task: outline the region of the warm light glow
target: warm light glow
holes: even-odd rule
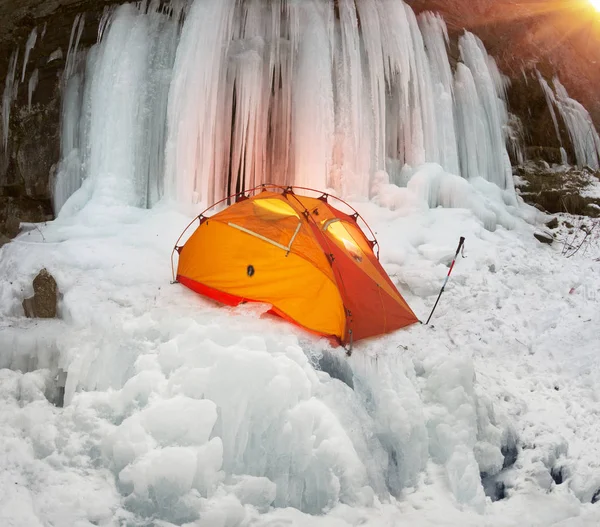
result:
[[[331,235],[343,244],[345,248],[357,262],[362,262],[362,257],[361,250],[349,231],[339,219],[335,219],[325,222],[324,227]]]
[[[277,198],[256,199],[253,204],[257,207],[256,214],[262,219],[268,219],[270,218],[265,218],[265,214],[274,216],[270,219],[274,220],[281,219],[280,216],[294,216],[299,217],[292,207],[281,199]]]
[[[589,1],[594,8],[598,11],[600,12],[600,0],[589,0]]]

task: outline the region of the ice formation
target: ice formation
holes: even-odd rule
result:
[[[7,75],[5,81],[5,86],[2,98],[2,125],[3,145],[5,152],[8,145],[10,126],[10,115],[12,103],[16,97],[18,89],[18,82],[15,82],[15,78],[18,58],[18,51],[14,51],[10,57]]]
[[[553,81],[554,90],[542,76],[537,72],[538,79],[545,95],[557,136],[561,146],[561,155],[563,164],[566,164],[566,155],[559,127],[556,109],[565,125],[574,151],[576,164],[581,167],[587,166],[595,170],[600,169],[600,138],[589,112],[577,101],[569,97],[568,92],[556,76]]]
[[[63,75],[64,79],[68,79],[73,75],[76,64],[78,52],[79,44],[85,25],[85,14],[78,14],[75,18],[71,31],[67,54],[65,69]],[[62,49],[60,54],[62,57]]]
[[[504,189],[513,189],[512,171],[507,151],[505,134],[508,123],[508,114],[504,100],[501,96],[505,90],[505,81],[494,62],[487,54],[481,40],[467,32],[458,42],[463,63],[458,65],[456,86],[458,105],[458,133],[460,137],[470,137],[461,146],[461,159],[464,178],[482,177]]]
[[[39,80],[39,70],[35,69],[31,75],[28,84],[28,108],[31,109],[33,95],[37,87]]]
[[[54,52],[53,51],[49,57],[47,62],[49,63],[55,60],[59,60],[63,58],[63,53],[62,48],[58,47]]]
[[[209,0],[165,5],[155,1],[106,11],[99,27],[99,43],[83,58],[77,51],[84,20],[79,16],[72,29],[66,68],[62,126],[71,138],[75,129],[77,140],[63,141],[63,154],[55,191],[55,206],[58,211],[81,185],[82,189],[62,213],[66,214],[96,199],[149,208],[163,197],[186,203],[208,203],[263,182],[327,188],[348,198],[370,198],[376,174],[386,170],[393,184],[405,184],[401,176],[425,163],[438,163],[448,174],[491,181],[505,191],[508,203],[513,192],[505,138],[508,118],[504,101],[504,80],[478,39],[467,32],[461,39],[461,62],[454,77],[447,54],[448,37],[443,19],[427,12],[418,18],[404,2],[382,3],[371,0],[243,2]]]
[[[25,78],[30,54],[35,45],[37,41],[38,35],[37,26],[31,32],[29,36],[25,46],[25,50],[23,62],[23,66],[21,78],[21,82],[24,82]]]

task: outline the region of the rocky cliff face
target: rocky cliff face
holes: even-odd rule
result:
[[[51,189],[60,153],[61,76],[64,69],[74,20],[78,14],[85,13],[85,23],[80,43],[82,49],[96,42],[98,23],[106,6],[121,2],[113,0],[5,0],[0,3],[0,82],[7,77],[12,53],[18,49],[15,77],[17,95],[11,107],[8,144],[0,147],[0,234],[15,236],[19,221],[40,222],[52,217]],[[585,0],[566,2],[571,10],[567,13],[548,10],[540,13],[540,2],[509,0],[408,0],[415,11],[432,10],[443,13],[451,32],[453,53],[457,57],[456,38],[465,28],[477,34],[513,82],[509,92],[510,110],[522,120],[524,137],[530,156],[551,162],[559,160],[558,143],[543,93],[533,73],[536,67],[548,78],[558,74],[573,97],[582,101],[600,123],[600,98],[596,94],[595,87],[600,85],[600,68],[593,66],[600,58],[600,29],[593,24],[598,17],[589,10]],[[26,43],[35,29],[37,36],[24,69]],[[30,82],[34,89],[29,101]]]
[[[86,20],[81,38],[81,47],[88,47],[96,41],[99,20],[106,6],[116,2],[97,0],[30,0],[8,1],[0,2],[0,81],[6,79],[12,55],[17,49],[15,80],[16,97],[10,108],[9,135],[6,147],[0,144],[0,232],[11,237],[17,233],[19,222],[39,222],[52,218],[51,193],[52,180],[59,159],[60,143],[61,76],[64,69],[74,20],[77,14],[85,12]],[[25,48],[34,30],[36,37],[25,68]],[[35,87],[29,102],[29,87],[33,75],[31,86]],[[8,96],[3,85],[0,89]]]

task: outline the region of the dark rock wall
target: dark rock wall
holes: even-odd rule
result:
[[[96,42],[99,19],[107,5],[121,2],[96,0],[21,0],[15,1],[1,0],[0,8],[0,93],[4,93],[4,82],[9,66],[10,57],[15,50],[19,49],[15,81],[20,82],[22,76],[26,42],[32,30],[37,27],[37,41],[29,56],[24,81],[19,84],[17,97],[11,106],[9,143],[6,152],[0,144],[0,232],[11,237],[15,235],[14,222],[39,222],[52,218],[51,189],[53,178],[60,157],[61,76],[65,66],[72,27],[77,14],[85,13],[86,20],[79,48],[88,48]],[[38,85],[33,94],[31,109],[28,104],[28,86],[30,77],[37,68],[39,75]],[[49,62],[50,55],[60,49],[63,56]]]

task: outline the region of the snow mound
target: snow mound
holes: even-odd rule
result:
[[[383,264],[415,311],[425,317],[447,272],[459,234],[467,238],[465,258],[461,257],[431,327],[419,326],[358,344],[351,357],[277,319],[263,316],[267,307],[222,308],[169,281],[169,246],[190,219],[160,206],[150,211],[88,207],[73,218],[58,221],[25,234],[1,249],[0,312],[2,316],[0,388],[2,492],[3,523],[36,523],[33,510],[44,523],[91,524],[231,525],[291,521],[297,524],[352,525],[362,522],[435,525],[444,517],[457,524],[481,525],[481,514],[497,519],[499,525],[518,525],[523,516],[538,526],[532,503],[551,509],[556,518],[594,517],[587,508],[599,486],[597,425],[591,417],[597,396],[598,364],[592,340],[599,323],[597,306],[584,295],[568,295],[573,280],[599,286],[592,262],[569,259],[559,271],[552,248],[537,246],[528,225],[515,217],[510,232],[499,223],[493,233],[472,208],[434,208],[436,189],[456,182],[433,165],[416,172],[400,195],[414,199],[415,209],[382,208],[371,202],[356,205],[380,238]],[[24,321],[20,304],[41,264],[55,276],[61,292],[58,321]],[[64,387],[64,409],[51,404],[60,400],[61,383]],[[378,200],[387,197],[382,185]]]

